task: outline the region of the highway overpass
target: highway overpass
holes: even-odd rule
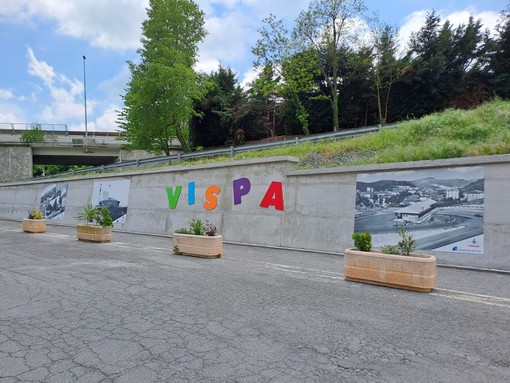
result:
[[[23,143],[21,137],[26,132],[25,125],[29,129],[29,124],[0,124],[0,181],[31,178],[33,165],[83,165],[98,166],[126,160],[140,159],[150,157],[150,153],[143,151],[131,151],[124,148],[127,142],[119,132],[98,132],[68,131],[66,125],[40,125],[44,138],[43,142]],[[176,139],[174,145],[177,151],[180,147]]]

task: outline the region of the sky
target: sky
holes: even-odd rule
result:
[[[117,111],[122,109],[122,97],[130,77],[127,61],[138,61],[137,49],[140,48],[141,24],[146,17],[147,0],[0,0],[0,129],[8,129],[14,122],[16,129],[24,129],[26,125],[36,123],[53,125],[56,130],[67,126],[67,130],[84,131],[86,114],[88,131],[117,131]],[[194,0],[205,14],[205,25],[208,35],[199,46],[199,55],[196,69],[208,73],[216,71],[220,65],[232,68],[240,84],[245,85],[256,77],[252,65],[254,58],[250,51],[259,36],[258,31],[263,25],[262,20],[270,14],[284,20],[291,29],[300,12],[308,8],[310,0]],[[482,20],[484,27],[494,31],[500,12],[506,9],[509,0],[365,0],[368,15],[377,14],[382,21],[399,28],[401,41],[404,47],[411,33],[420,29],[428,12],[435,10],[443,20],[449,19],[455,26],[467,22],[470,15]]]

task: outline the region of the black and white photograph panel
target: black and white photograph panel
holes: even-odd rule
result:
[[[63,219],[64,215],[65,208],[68,188],[68,183],[55,183],[47,186],[43,190],[41,196],[40,205],[40,209],[43,213],[46,219],[58,220]]]
[[[416,250],[440,251],[455,253],[464,253],[483,254],[484,178],[484,168],[480,166],[474,167],[455,167],[444,169],[434,169],[358,174],[357,185],[355,215],[355,232],[369,232],[372,236],[373,246],[378,247],[398,242],[400,228],[404,227],[407,233],[412,235],[416,240]]]
[[[113,224],[125,224],[128,207],[128,203],[130,184],[130,180],[119,180],[113,181],[95,181],[92,195],[91,204],[95,207],[100,207],[104,206],[108,208],[112,216]]]

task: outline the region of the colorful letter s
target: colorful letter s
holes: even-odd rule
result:
[[[217,195],[221,192],[221,188],[215,185],[211,185],[206,189],[205,194],[205,198],[206,200],[203,206],[206,210],[213,210],[217,207],[218,201]]]

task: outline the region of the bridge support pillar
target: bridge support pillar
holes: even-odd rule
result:
[[[12,145],[14,144],[4,145],[0,144],[0,181],[5,181],[25,179],[31,178],[33,173],[33,169],[32,148],[24,145]]]

